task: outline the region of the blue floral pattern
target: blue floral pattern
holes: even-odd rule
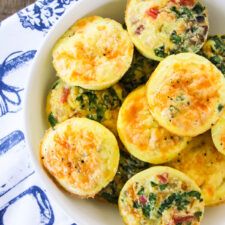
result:
[[[36,3],[18,12],[17,14],[19,17],[21,23],[24,28],[29,28],[33,30],[44,31],[42,32],[47,32],[60,17],[65,11],[67,6],[74,2],[78,0],[38,0]]]
[[[3,77],[9,72],[14,69],[18,68],[21,65],[33,59],[36,53],[36,50],[32,50],[24,53],[22,52],[14,52],[8,56],[6,58],[0,65],[0,117],[10,112],[12,112],[11,113],[19,111],[16,109],[12,109],[12,106],[19,106],[21,103],[21,98],[19,92],[23,90],[22,88],[15,87],[7,84],[3,81]]]

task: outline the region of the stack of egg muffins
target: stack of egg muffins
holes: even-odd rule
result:
[[[153,225],[198,225],[202,221],[205,206],[215,205],[225,202],[225,175],[223,171],[225,165],[225,36],[221,35],[208,36],[209,23],[207,9],[199,0],[129,0],[125,11],[125,27],[112,19],[93,16],[80,19],[58,40],[52,51],[53,63],[58,79],[52,86],[47,98],[47,117],[51,127],[46,132],[40,145],[40,156],[44,167],[50,176],[68,192],[82,198],[95,198],[118,204],[121,215],[125,224],[130,225],[148,224]]]

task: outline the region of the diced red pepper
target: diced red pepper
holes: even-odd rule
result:
[[[149,8],[151,9],[147,10],[147,12],[146,12],[148,16],[153,17],[151,18],[156,19],[158,16],[159,12],[158,8]]]
[[[180,0],[180,4],[186,6],[193,6],[195,2],[193,1],[195,0]]]
[[[176,215],[173,219],[175,224],[179,224],[185,222],[190,222],[196,217],[189,215],[187,216],[182,216],[184,217],[178,216],[176,218]]]
[[[176,0],[171,0],[172,3],[176,4],[177,3]]]
[[[63,91],[61,98],[61,103],[63,103],[67,102],[68,97],[70,93],[70,89],[68,88],[64,88]]]
[[[160,183],[163,184],[167,184],[168,182],[168,173],[162,173],[164,174],[157,175],[157,179],[158,178]]]
[[[146,205],[147,200],[145,196],[144,197],[143,195],[139,197],[139,199],[140,203],[144,205],[145,203]]]

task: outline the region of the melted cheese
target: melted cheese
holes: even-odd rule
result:
[[[53,50],[53,64],[59,77],[70,85],[74,85],[93,90],[101,90],[111,86],[117,82],[125,73],[131,65],[133,54],[133,45],[127,33],[118,22],[110,19],[95,16],[85,18],[75,24],[62,38],[55,46]]]
[[[225,155],[225,115],[223,110],[223,114],[214,126],[212,127],[211,132],[213,141],[218,151],[224,155]]]
[[[199,225],[204,211],[204,203],[201,192],[196,183],[184,174],[176,170],[169,167],[153,167],[151,168],[139,173],[131,178],[125,185],[120,193],[119,202],[119,209],[125,224],[130,225],[144,224],[148,225],[161,224],[177,224],[183,222],[192,225]]]
[[[58,125],[53,129],[50,128],[46,133],[40,147],[40,156],[44,167],[51,175],[63,188],[71,193],[84,198],[94,196],[111,181],[112,181],[117,171],[119,160],[119,148],[115,137],[110,131],[100,124],[91,120],[83,118],[73,118]]]
[[[213,205],[220,204],[225,202],[225,181],[224,183],[225,177],[224,171],[225,165],[225,156],[217,151],[214,145],[211,137],[210,132],[204,134],[194,138],[187,147],[180,155],[177,159],[170,163],[168,165],[185,173],[197,183],[201,189],[205,200],[206,205]]]
[[[154,118],[158,121],[160,125],[164,127],[173,133],[182,136],[188,136],[192,137],[202,133],[210,129],[213,124],[217,121],[220,115],[219,106],[225,104],[225,79],[222,73],[208,60],[200,56],[190,53],[183,53],[176,55],[167,57],[164,61],[161,62],[149,80],[147,86],[147,95],[149,106]]]
[[[125,100],[120,110],[117,124],[117,128],[120,138],[125,146],[129,152],[137,158],[143,161],[156,164],[168,162],[170,160],[176,157],[180,151],[186,147],[187,142],[190,138],[180,137],[172,134],[158,124],[153,118],[149,110],[148,105],[146,94],[146,87],[142,86],[131,93]]]
[[[130,0],[127,4],[125,19],[128,31],[131,37],[133,42],[142,54],[149,58],[159,61],[171,54],[182,52],[198,52],[203,45],[207,37],[208,31],[208,19],[207,12],[203,6],[196,0],[192,0],[186,1],[188,4],[178,0],[149,0],[145,1],[141,0]]]

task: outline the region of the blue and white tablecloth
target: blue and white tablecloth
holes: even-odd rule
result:
[[[22,109],[24,94],[29,76],[29,68],[40,44],[49,30],[71,4],[76,4],[76,0],[38,0],[35,4],[31,5],[0,23],[0,225],[62,225],[75,225],[75,221],[67,217],[59,206],[49,197],[44,185],[36,173],[29,157],[29,152],[26,148],[23,130],[23,114]]]

